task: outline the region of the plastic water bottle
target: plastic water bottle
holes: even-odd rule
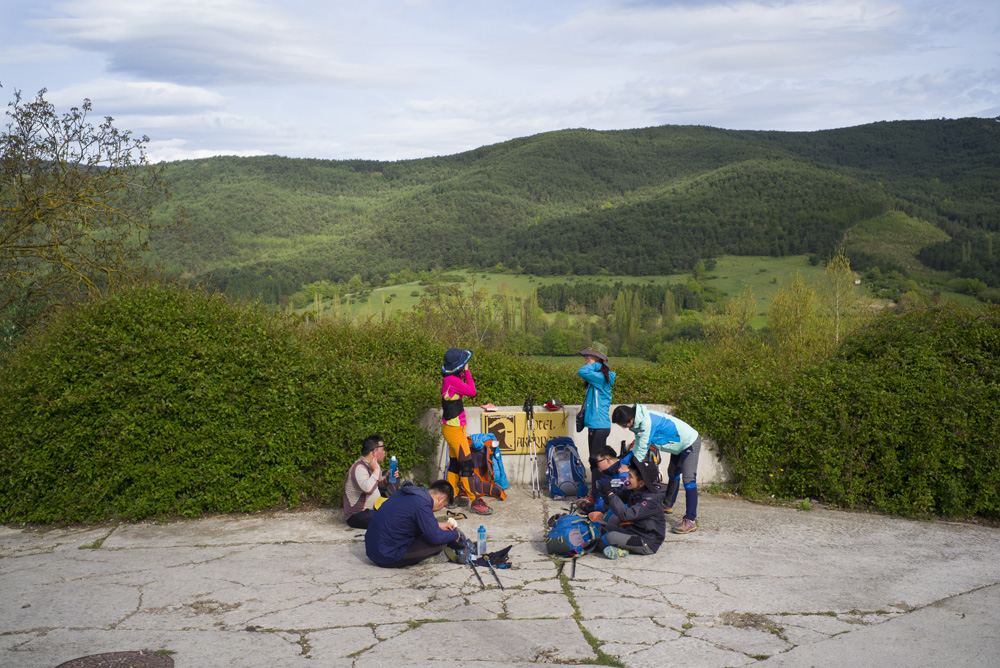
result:
[[[397,459],[394,454],[390,459],[389,475],[388,480],[389,482],[393,483],[397,482]]]
[[[482,556],[486,554],[486,531],[485,526],[481,525],[478,530],[478,549],[477,551],[478,555]]]

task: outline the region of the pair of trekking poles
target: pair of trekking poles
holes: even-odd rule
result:
[[[476,567],[471,550],[470,548],[467,555],[466,560],[475,575],[481,586],[485,591],[486,587],[485,584]],[[480,555],[483,559],[501,590],[505,590],[492,564],[488,555]]]
[[[535,435],[535,430],[533,417],[534,409],[534,396],[528,396],[523,406],[523,410],[525,414],[528,428],[528,438],[531,472],[532,499],[541,498],[540,482],[538,469],[537,456],[537,445]]]

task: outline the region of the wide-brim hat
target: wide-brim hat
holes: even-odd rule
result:
[[[442,374],[447,375],[455,373],[467,364],[473,355],[472,351],[458,348],[449,348],[444,355],[444,363],[441,369]]]
[[[593,349],[590,348],[579,351],[579,355],[584,356],[592,356],[597,358],[601,360],[604,364],[608,364],[608,359],[605,354]]]
[[[660,475],[658,465],[650,459],[646,459],[638,462],[631,463],[637,470],[646,488],[654,491],[660,489]]]

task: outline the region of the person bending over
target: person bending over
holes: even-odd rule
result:
[[[684,519],[671,531],[678,534],[685,534],[698,530],[696,521],[698,498],[696,476],[701,447],[701,438],[698,432],[688,424],[673,416],[649,410],[641,404],[631,406],[623,405],[615,408],[612,417],[614,423],[635,433],[635,442],[631,451],[636,459],[645,459],[651,447],[671,456],[668,466],[668,483],[664,503],[664,513],[672,514],[682,477],[686,504]]]
[[[454,492],[450,483],[443,479],[432,483],[428,489],[406,481],[398,490],[382,503],[378,511],[373,514],[365,536],[366,556],[377,565],[386,568],[399,568],[415,564],[439,553],[448,545],[455,549],[462,549],[463,545],[453,520],[448,522],[438,522],[434,513],[441,510],[452,501]]]

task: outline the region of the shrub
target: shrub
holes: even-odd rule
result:
[[[718,372],[698,387],[693,386],[680,404],[695,426],[715,437],[732,473],[738,491],[750,495],[818,498],[844,507],[873,509],[898,514],[1000,517],[1000,426],[995,417],[1000,411],[1000,321],[997,307],[954,307],[883,313],[874,324],[847,339],[835,358],[791,372],[780,360],[757,355],[738,372]]]

